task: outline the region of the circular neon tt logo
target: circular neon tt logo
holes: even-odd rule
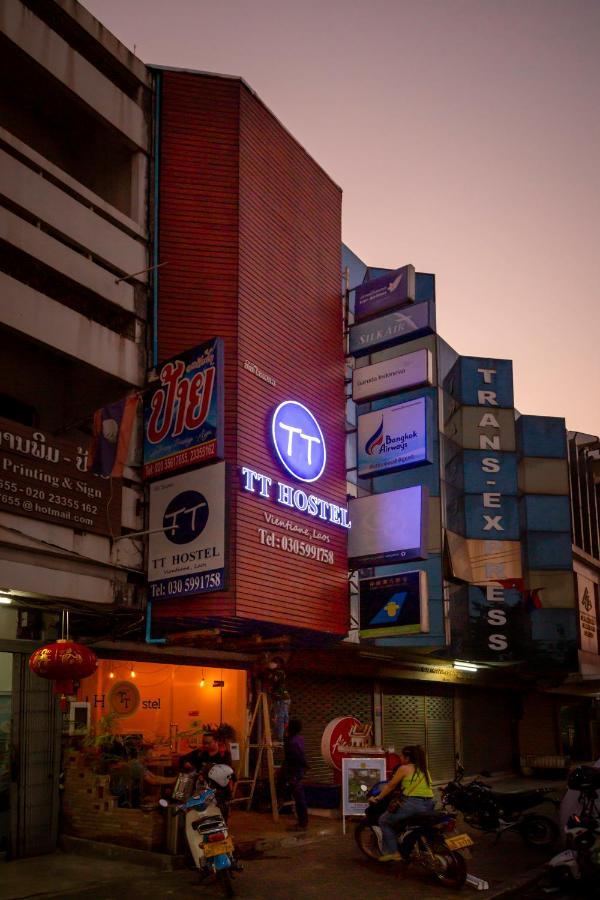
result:
[[[306,482],[316,481],[323,473],[326,462],[326,447],[322,431],[316,419],[306,407],[295,401],[285,401],[278,406],[273,415],[271,424],[272,438],[277,457],[284,469],[296,479]]]

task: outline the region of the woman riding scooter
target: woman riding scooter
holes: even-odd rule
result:
[[[435,805],[431,780],[427,767],[425,750],[419,744],[403,747],[400,756],[401,764],[377,797],[371,798],[370,802],[378,802],[384,797],[394,792],[398,793],[397,797],[393,796],[386,811],[379,819],[383,837],[383,853],[379,858],[380,863],[402,859],[397,847],[396,828],[401,821],[416,815],[433,812]]]

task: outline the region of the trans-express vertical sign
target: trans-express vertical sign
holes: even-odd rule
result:
[[[152,478],[223,457],[223,346],[220,338],[215,338],[166,361],[150,373],[144,409],[144,461],[143,474],[145,478]]]

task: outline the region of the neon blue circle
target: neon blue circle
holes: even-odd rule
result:
[[[304,482],[313,482],[320,478],[325,468],[326,460],[326,447],[324,437],[318,422],[311,412],[298,401],[284,401],[277,408],[272,416],[271,431],[274,448],[279,461],[285,470],[295,478]]]

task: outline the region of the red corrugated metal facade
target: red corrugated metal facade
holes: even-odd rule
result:
[[[163,359],[218,334],[225,339],[225,448],[231,476],[228,506],[229,591],[193,598],[157,609],[157,614],[200,618],[218,616],[343,635],[348,626],[346,531],[319,521],[317,530],[330,536],[329,542],[312,541],[334,552],[334,565],[300,557],[260,543],[258,529],[267,527],[265,513],[274,513],[301,526],[318,525],[315,520],[241,490],[240,467],[247,466],[288,484],[294,481],[277,466],[267,439],[270,414],[282,400],[297,400],[308,406],[320,423],[327,445],[328,462],[322,478],[309,488],[321,497],[343,506],[345,502],[343,355],[340,288],[341,192],[241,80],[190,73],[163,71],[160,126],[159,249],[160,273],[158,319],[159,359]],[[277,382],[274,386],[243,366],[248,361]]]

